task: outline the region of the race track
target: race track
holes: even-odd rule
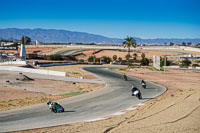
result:
[[[126,109],[144,101],[155,97],[165,92],[166,88],[152,83],[147,83],[147,89],[142,89],[140,82],[140,80],[132,77],[128,77],[128,81],[124,81],[122,75],[118,73],[112,71],[107,68],[96,68],[83,68],[92,73],[93,73],[106,82],[106,87],[100,90],[61,100],[59,102],[65,109],[65,113],[53,113],[48,110],[46,103],[9,111],[0,112],[0,132],[4,132],[22,130],[29,129],[46,127],[66,124],[85,121],[104,117],[109,115]],[[131,97],[131,86],[133,85],[141,89],[143,100],[139,100],[135,97]]]

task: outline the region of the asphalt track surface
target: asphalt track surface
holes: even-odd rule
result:
[[[166,88],[156,84],[152,83],[147,83],[147,89],[142,89],[139,79],[132,77],[128,77],[128,81],[123,81],[123,75],[110,70],[107,68],[96,68],[83,68],[86,70],[93,73],[106,82],[106,86],[103,89],[85,94],[61,100],[58,102],[65,108],[65,112],[61,113],[53,113],[48,110],[46,103],[18,109],[0,112],[0,132],[5,132],[22,130],[29,129],[48,127],[53,126],[73,123],[86,121],[107,116],[120,111],[126,109],[150,99],[151,99],[165,92]],[[143,100],[139,100],[135,97],[131,95],[131,86],[133,85],[141,89]]]

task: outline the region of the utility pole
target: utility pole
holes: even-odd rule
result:
[[[94,65],[96,61],[96,60],[95,56],[93,59]]]
[[[165,73],[165,69],[167,57],[165,54],[164,59],[164,75]]]

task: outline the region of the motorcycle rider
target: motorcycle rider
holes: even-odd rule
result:
[[[142,99],[142,96],[140,91],[137,87],[133,86],[132,87],[132,96],[135,96],[139,98],[140,99]]]
[[[56,102],[48,101],[47,104],[48,105],[50,110],[54,112],[64,112],[64,108]]]
[[[47,104],[48,105],[50,110],[53,111],[55,108],[56,110],[54,102],[50,101],[48,101]]]
[[[124,74],[123,73],[123,77],[126,82],[127,80],[127,76]]]
[[[134,86],[132,86],[132,95],[137,94],[135,92],[139,91],[138,88],[137,88]]]
[[[142,79],[141,83],[143,88],[145,89],[146,87],[146,82]]]

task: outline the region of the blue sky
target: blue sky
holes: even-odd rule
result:
[[[127,36],[131,36],[143,38],[200,38],[200,12],[199,10],[200,0],[0,0],[0,29],[7,28],[28,28],[61,29],[85,32],[116,38],[124,38]]]

